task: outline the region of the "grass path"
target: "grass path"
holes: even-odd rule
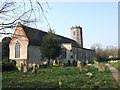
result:
[[[115,68],[120,71],[120,60],[117,62],[110,63],[110,65],[111,65]]]
[[[119,71],[111,65],[110,64],[106,64],[107,66],[110,70],[113,76],[118,83],[119,87],[120,85],[120,71]]]

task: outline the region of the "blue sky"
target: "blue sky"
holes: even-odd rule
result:
[[[50,9],[49,10],[43,2],[42,6],[43,5],[45,10],[47,10],[47,13],[45,13],[46,16],[48,21],[50,24],[52,29],[54,29],[55,33],[66,37],[71,38],[71,34],[70,29],[72,26],[80,25],[82,27],[83,31],[83,44],[85,48],[90,48],[91,46],[92,45],[96,43],[100,43],[103,47],[104,48],[111,45],[114,46],[118,46],[118,3],[116,2],[48,2],[49,6]],[[44,30],[44,31],[48,31],[48,28],[44,19],[43,22],[41,22],[37,23],[37,26],[31,25],[27,25],[29,26]],[[43,18],[42,16],[41,18]]]
[[[103,47],[104,48],[109,45],[118,46],[118,3],[116,2],[49,2],[49,6],[50,8],[46,14],[46,16],[52,28],[53,29],[54,29],[56,34],[62,35],[66,37],[71,38],[70,35],[70,29],[72,26],[79,25],[83,28],[83,39],[84,47],[89,48],[94,44],[96,43],[100,43]]]

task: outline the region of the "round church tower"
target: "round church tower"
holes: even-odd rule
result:
[[[78,26],[72,26],[71,29],[71,35],[72,39],[76,41],[76,43],[77,41],[80,46],[81,47],[83,48],[83,42],[82,31],[82,27]]]

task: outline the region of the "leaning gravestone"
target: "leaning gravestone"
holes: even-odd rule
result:
[[[21,71],[21,63],[17,63],[16,65],[19,71]]]
[[[105,66],[101,63],[100,62],[98,69],[100,72],[104,72],[105,70]]]
[[[16,64],[17,69],[20,71],[24,70],[23,69],[23,66],[22,68],[23,62],[22,64],[19,60]]]

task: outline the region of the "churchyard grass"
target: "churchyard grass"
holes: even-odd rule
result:
[[[113,67],[120,71],[120,60],[118,61],[109,62]]]
[[[83,68],[82,66],[82,71],[83,72],[79,73],[79,69],[76,67],[58,67],[50,66],[48,67],[40,67],[37,71],[37,73],[34,73],[30,72],[24,73],[19,71],[15,71],[3,72],[2,75],[2,88],[59,88],[59,82],[61,82],[61,88],[117,88],[119,87],[117,83],[110,72],[106,66],[106,72],[100,72],[95,68],[92,65],[89,69],[89,71],[86,71],[85,65]],[[92,73],[92,76],[91,76],[85,74],[89,72]]]

